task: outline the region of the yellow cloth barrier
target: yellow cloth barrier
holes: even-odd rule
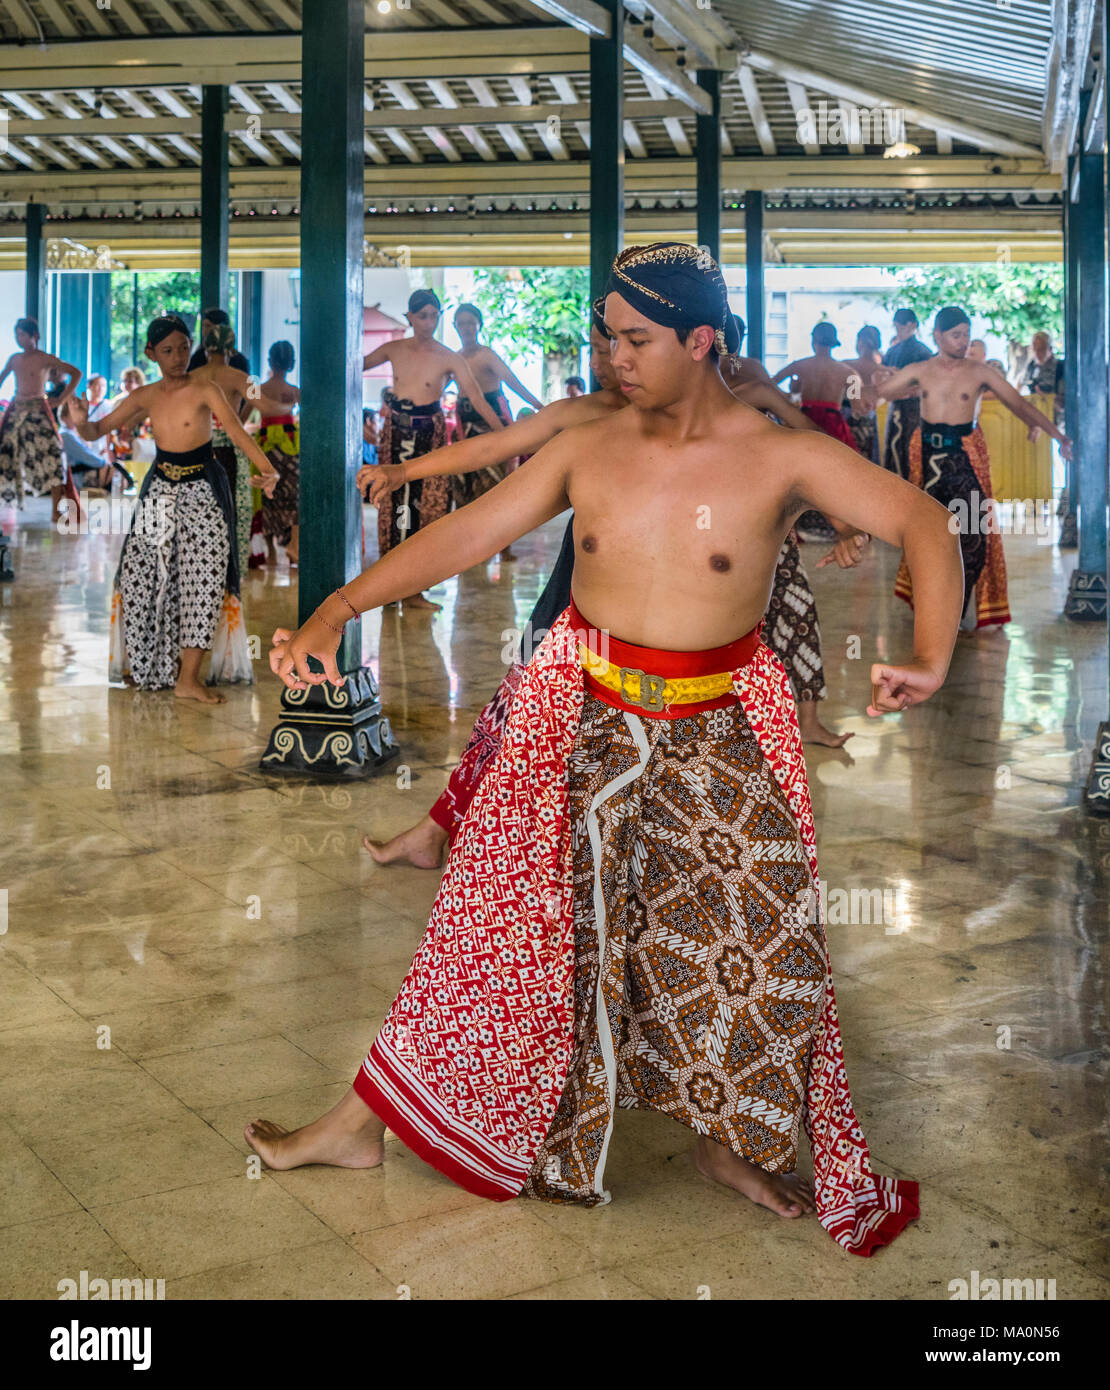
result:
[[[1052,499],[1053,452],[1051,435],[1042,434],[1034,445],[1027,440],[1027,428],[997,399],[982,400],[978,422],[987,442],[994,498],[1000,501],[1011,499]],[[1050,421],[1053,417],[1055,396],[1050,395],[1026,396]],[[888,403],[881,402],[878,411],[880,441],[884,438]]]

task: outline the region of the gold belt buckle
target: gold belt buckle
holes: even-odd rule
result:
[[[662,712],[665,708],[663,693],[665,685],[665,677],[653,674],[649,674],[638,668],[621,667],[619,675],[620,696],[629,704],[638,703],[643,709],[654,712]],[[625,689],[625,676],[638,676],[640,684],[638,702]]]
[[[171,482],[179,482],[184,478],[203,472],[204,464],[182,465],[174,465],[161,462],[157,466]]]

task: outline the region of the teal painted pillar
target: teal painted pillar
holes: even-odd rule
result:
[[[1070,199],[1075,165],[1075,157],[1069,157],[1066,165],[1064,190],[1063,219],[1065,288],[1064,294],[1065,433],[1072,439],[1076,440],[1078,429],[1077,371],[1078,367],[1078,223],[1075,206]],[[1078,544],[1077,514],[1078,488],[1076,462],[1074,458],[1065,461],[1066,477],[1065,490],[1060,509],[1061,519],[1059,549],[1075,549]]]
[[[224,85],[205,85],[202,89],[201,132],[201,255],[200,291],[201,307],[226,307],[228,299],[229,171],[229,152],[227,131],[228,91]]]
[[[300,343],[301,427],[298,600],[298,624],[303,624],[325,597],[361,571],[361,502],[353,482],[361,457],[364,188],[363,119],[365,21],[362,0],[314,0],[304,8],[302,35],[301,288],[303,312]],[[282,719],[272,732],[261,765],[266,770],[348,778],[365,776],[398,753],[370,672],[361,666],[361,622],[347,623],[336,661],[346,680],[339,689],[327,683],[301,691],[282,690]]]
[[[1107,235],[1110,230],[1110,199],[1107,188],[1107,155],[1105,138],[1097,154],[1080,153],[1080,179],[1089,176],[1092,201],[1099,210],[1098,227],[1084,219],[1079,245],[1092,266],[1089,278],[1079,275],[1080,314],[1086,313],[1085,296],[1095,278],[1101,294],[1101,318],[1085,336],[1081,319],[1080,357],[1084,376],[1078,387],[1081,393],[1086,384],[1101,395],[1094,414],[1101,427],[1101,436],[1087,430],[1083,436],[1091,451],[1087,456],[1081,454],[1079,574],[1089,564],[1092,593],[1096,579],[1101,579],[1101,614],[1104,624],[1107,618],[1107,594],[1110,577],[1107,570],[1107,531],[1106,512],[1110,482],[1110,437],[1107,400],[1108,380],[1107,346],[1110,341],[1110,298],[1107,293]],[[1085,810],[1097,816],[1110,817],[1110,714],[1104,700],[1104,718],[1098,728],[1084,796]],[[1110,5],[1102,5],[1100,45],[1104,73],[1107,67],[1110,38]],[[1086,426],[1087,401],[1079,394],[1080,421]],[[1110,633],[1107,634],[1105,657],[1110,658]],[[1079,129],[1082,142],[1084,126],[1081,121]]]
[[[260,378],[265,360],[266,345],[262,343],[262,310],[263,288],[261,271],[244,271],[240,278],[240,290],[239,311],[241,330],[239,338],[239,349],[248,359],[253,375]]]
[[[89,325],[90,291],[88,272],[59,273],[57,278],[58,296],[58,330],[53,349],[57,356],[79,368],[87,376],[89,369]]]
[[[720,72],[706,69],[696,72],[696,81],[710,96],[713,104],[710,114],[704,115],[699,113],[696,118],[697,238],[699,247],[705,247],[716,261],[720,264],[721,218],[721,141],[719,121],[720,107]]]
[[[1079,404],[1076,469],[1079,485],[1078,526],[1079,538],[1077,567],[1071,577],[1064,615],[1076,621],[1107,621],[1107,536],[1106,532],[1108,415],[1107,408],[1107,330],[1105,157],[1102,150],[1089,151],[1079,148],[1079,200],[1075,207],[1078,260],[1078,370],[1072,377]],[[1079,139],[1083,138],[1083,121],[1079,124]]]
[[[31,202],[27,204],[25,225],[26,231],[25,263],[26,267],[25,315],[38,321],[45,333],[46,325],[41,321],[46,308],[46,251],[43,234],[47,211],[45,204]]]
[[[89,345],[89,374],[98,373],[111,380],[111,354],[110,331],[111,305],[111,276],[109,272],[92,272],[90,276]]]
[[[763,257],[763,230],[764,196],[762,190],[747,190],[744,196],[745,220],[746,296],[747,336],[745,354],[762,362],[765,354],[764,330],[765,320],[764,266]]]
[[[624,245],[624,139],[623,40],[624,12],[622,0],[599,0],[600,7],[610,16],[610,33],[608,38],[590,38],[590,291],[591,301],[603,293],[613,261]]]

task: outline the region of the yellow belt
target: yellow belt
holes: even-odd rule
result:
[[[584,643],[579,643],[579,659],[584,670],[597,682],[617,695],[628,704],[658,711],[668,706],[714,700],[732,691],[732,672],[724,672],[695,677],[672,678],[645,672],[637,668],[617,667],[595,653]]]
[[[201,463],[186,465],[175,465],[158,460],[156,467],[169,481],[177,482],[200,475],[204,472],[205,465]]]

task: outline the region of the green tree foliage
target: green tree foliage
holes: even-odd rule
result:
[[[588,340],[589,267],[482,268],[475,272],[475,301],[484,314],[486,340],[509,361],[539,349],[543,352],[542,395],[547,401],[562,394],[562,381],[569,375],[577,374],[582,345]]]
[[[199,316],[200,275],[198,271],[158,271],[142,272],[118,271],[111,274],[111,356],[112,390],[118,388],[120,375],[129,366],[135,365],[147,371],[151,366],[143,354],[147,324],[154,318],[166,313],[182,313],[188,324]],[[236,320],[238,275],[234,272],[229,275],[229,296],[226,306],[234,324]]]
[[[1044,330],[1051,334],[1060,351],[1063,331],[1063,267],[1058,263],[996,263],[982,264],[939,264],[912,268],[890,267],[900,286],[882,296],[886,308],[911,307],[921,320],[926,341],[930,340],[931,319],[940,307],[957,304],[971,315],[982,319],[993,333],[1008,340],[1014,350],[1027,347],[1034,332]]]
[[[475,301],[485,316],[487,333],[492,345],[499,348],[503,344],[507,355],[540,349],[546,354],[562,356],[576,354],[588,337],[587,311],[589,288],[589,267],[482,268],[475,272]]]

